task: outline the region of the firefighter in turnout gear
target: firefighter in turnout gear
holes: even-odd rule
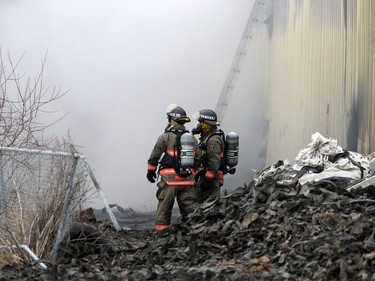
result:
[[[158,232],[169,227],[171,222],[172,211],[175,198],[176,198],[181,215],[185,217],[194,210],[196,203],[195,186],[194,176],[191,171],[190,166],[199,166],[199,160],[197,152],[198,141],[185,129],[184,123],[190,122],[190,118],[186,116],[185,110],[179,106],[171,103],[166,110],[166,114],[168,119],[168,123],[163,134],[159,136],[148,160],[148,164],[147,179],[153,184],[160,174],[160,180],[157,184],[158,189],[156,195],[158,201],[155,227],[155,231]],[[186,145],[186,139],[190,140]],[[188,164],[185,163],[188,158]]]
[[[193,115],[198,121],[198,122],[192,131],[193,134],[200,134],[199,153],[201,156],[201,166],[199,172],[195,175],[196,185],[196,194],[198,203],[202,203],[208,199],[214,199],[220,196],[220,188],[224,182],[224,175],[221,166],[223,161],[225,145],[225,136],[222,130],[218,129],[219,124],[216,113],[212,110],[208,109],[204,109]]]

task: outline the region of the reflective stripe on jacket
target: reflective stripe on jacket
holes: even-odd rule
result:
[[[185,127],[172,120],[171,119],[171,124],[162,135],[159,136],[155,144],[150,156],[148,160],[148,167],[157,167],[159,164],[159,160],[163,153],[167,153],[169,155],[173,157],[177,156],[176,144],[177,140],[177,134],[169,130],[185,131]],[[160,170],[159,174],[165,181],[169,185],[194,185],[194,176],[193,174],[186,178],[182,178],[178,176],[174,168],[165,168]],[[196,152],[195,161],[199,166],[200,158]],[[194,137],[194,142],[195,150],[197,149],[198,143]]]
[[[187,178],[182,178],[178,175],[177,174],[174,168],[165,168],[161,170],[160,170],[159,174],[163,177],[165,181],[168,185],[181,186],[193,186],[195,183],[194,178],[192,175]]]

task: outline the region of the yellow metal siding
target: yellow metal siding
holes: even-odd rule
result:
[[[311,141],[311,134],[318,132],[327,137],[336,138],[341,147],[367,154],[375,151],[375,109],[375,78],[374,74],[375,50],[375,1],[371,0],[350,1],[326,0],[303,1],[299,0],[276,0],[273,9],[273,33],[269,40],[269,57],[268,74],[266,78],[268,91],[268,117],[270,121],[267,162],[271,163],[279,159],[293,159],[301,148]]]

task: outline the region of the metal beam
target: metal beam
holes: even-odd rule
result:
[[[266,0],[257,0],[254,5],[237,49],[234,57],[229,71],[221,93],[215,108],[219,121],[222,122],[231,96],[234,90],[237,79],[240,74],[241,68],[242,63],[246,54],[246,50],[249,43],[253,37],[253,30],[254,26],[259,20],[259,16],[260,12],[265,5]]]

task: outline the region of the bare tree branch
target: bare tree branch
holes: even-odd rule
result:
[[[44,109],[52,103],[64,96],[68,91],[64,92],[59,88],[55,87],[51,90],[44,85],[44,71],[47,58],[47,53],[42,61],[40,70],[34,79],[18,74],[21,62],[26,54],[24,54],[14,63],[10,55],[7,56],[7,61],[4,61],[2,53],[0,48],[0,146],[38,147],[46,146],[54,140],[52,139],[43,139],[43,133],[45,129],[54,125],[67,115],[66,114],[47,124],[42,123],[38,120],[42,114],[52,113]]]

